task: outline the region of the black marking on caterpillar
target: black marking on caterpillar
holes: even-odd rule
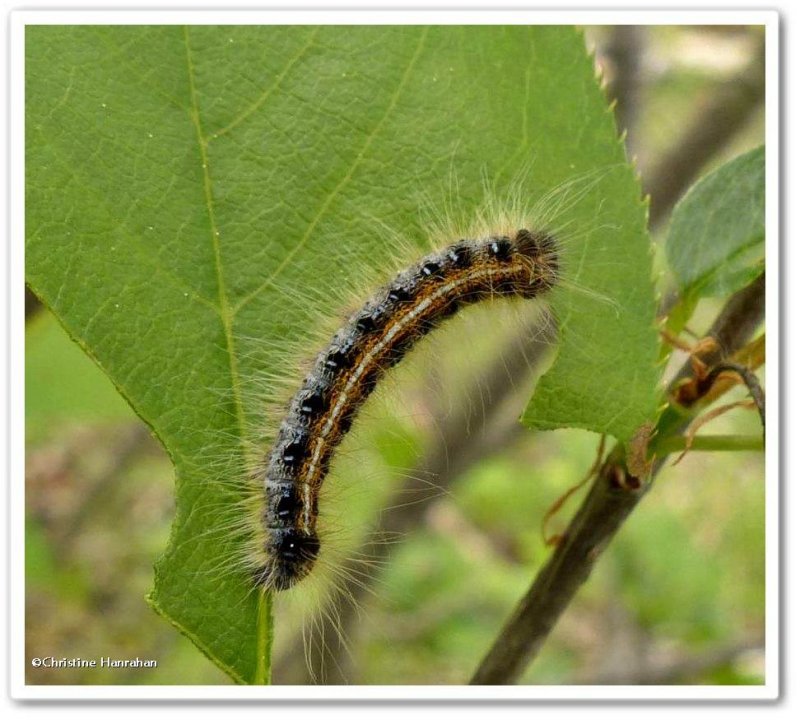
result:
[[[335,449],[349,429],[356,414],[384,372],[402,359],[411,346],[439,323],[456,313],[460,307],[497,295],[536,298],[554,286],[560,268],[555,238],[548,232],[520,229],[513,236],[499,235],[476,239],[465,239],[425,257],[378,290],[346,323],[318,355],[312,368],[290,402],[267,461],[263,477],[264,503],[260,519],[263,529],[263,559],[255,573],[256,584],[265,590],[285,590],[309,574],[321,549],[317,531],[318,497]]]

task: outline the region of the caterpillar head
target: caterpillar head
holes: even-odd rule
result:
[[[264,589],[272,591],[281,591],[289,588],[309,574],[315,564],[320,548],[320,540],[314,531],[306,532],[293,528],[271,530],[269,534],[266,549],[269,562],[257,570],[257,581]]]

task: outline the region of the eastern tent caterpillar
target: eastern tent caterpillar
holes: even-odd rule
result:
[[[310,573],[319,553],[321,542],[317,533],[318,497],[336,447],[347,432],[356,413],[383,373],[399,361],[416,340],[463,306],[494,296],[538,297],[555,285],[559,272],[559,260],[555,235],[539,230],[519,228],[507,234],[493,234],[482,238],[461,240],[437,252],[427,255],[381,288],[349,319],[319,354],[301,386],[291,400],[262,474],[264,498],[260,519],[261,528],[256,545],[256,583],[265,590],[285,590]]]

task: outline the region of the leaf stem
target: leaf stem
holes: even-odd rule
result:
[[[272,594],[261,591],[258,597],[257,622],[257,653],[255,673],[252,684],[261,685],[271,684],[270,665],[272,638]]]
[[[708,435],[704,436],[698,436],[693,439],[690,451],[763,451],[764,445],[762,436],[748,435]],[[657,457],[664,457],[674,452],[685,450],[686,438],[682,435],[677,435],[654,442],[650,447],[650,451]]]

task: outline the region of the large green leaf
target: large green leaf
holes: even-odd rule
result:
[[[666,243],[667,258],[679,284],[682,295],[690,297],[725,296],[745,286],[764,270],[765,207],[765,150],[762,146],[732,160],[703,178],[690,189],[673,211]]]
[[[218,463],[209,468],[208,458],[227,458],[231,478],[241,475],[243,434],[252,419],[242,386],[280,362],[278,353],[255,354],[249,338],[289,340],[305,320],[277,287],[325,288],[347,254],[387,261],[391,250],[376,231],[376,219],[419,241],[419,198],[434,193],[453,172],[459,180],[457,209],[467,212],[481,202],[483,176],[506,188],[528,167],[523,190],[534,198],[577,178],[567,193],[572,241],[564,251],[565,287],[553,300],[562,325],[560,354],[525,417],[535,427],[582,426],[626,437],[653,414],[655,385],[653,311],[644,209],[579,33],[566,27],[57,27],[27,30],[27,270],[29,282],[160,438],[176,465],[178,506],[170,546],[158,564],[151,603],[233,677],[242,682],[266,682],[271,629],[268,598],[261,606],[246,577],[220,572],[237,549],[227,529],[238,494],[235,483],[220,482]]]

